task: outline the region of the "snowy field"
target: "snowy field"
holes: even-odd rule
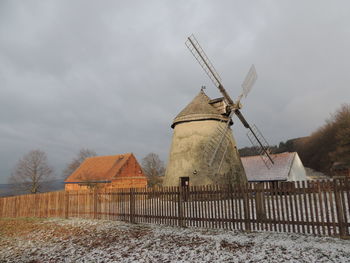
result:
[[[233,231],[169,227],[153,225],[133,224],[114,221],[77,219],[0,219],[0,262],[29,262],[33,263],[46,262],[350,262],[350,240],[344,240],[326,237],[316,237],[298,234],[289,234],[265,232],[254,232],[248,233]]]

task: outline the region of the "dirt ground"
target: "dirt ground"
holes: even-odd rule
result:
[[[138,224],[132,224],[115,221],[76,219],[44,219],[0,219],[0,262],[29,262],[33,263],[46,262],[350,262],[350,240],[295,234],[260,232],[247,233],[236,231],[183,228]]]

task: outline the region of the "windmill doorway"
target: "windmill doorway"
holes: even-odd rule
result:
[[[188,187],[189,185],[189,177],[180,177],[180,186],[183,187]]]
[[[180,186],[182,189],[182,199],[183,201],[187,201],[189,193],[188,194],[189,182],[189,177],[180,177]]]

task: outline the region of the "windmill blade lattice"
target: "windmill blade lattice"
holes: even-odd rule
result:
[[[247,136],[253,146],[255,150],[257,155],[259,155],[268,169],[269,169],[273,166],[274,162],[270,154],[269,155],[270,149],[270,147],[266,140],[263,136],[262,134],[257,127],[253,124],[252,126],[251,124],[249,131],[247,132]]]
[[[217,170],[214,168],[218,168],[213,164],[218,164],[225,154],[225,149],[224,149],[229,143],[230,136],[229,132],[230,132],[229,126],[225,125],[224,128],[222,125],[218,125],[218,126],[215,132],[207,144],[204,151],[205,155],[205,160],[207,161],[208,165],[213,170]]]
[[[202,48],[196,39],[193,34],[187,39],[185,43],[188,48],[196,59],[200,65],[212,81],[222,94],[225,99],[230,106],[231,106],[235,103],[233,101],[224,88],[222,84],[221,79],[219,75],[207,56]]]
[[[187,39],[185,43],[188,48],[192,54],[212,81],[216,87],[218,87],[223,84],[221,84],[221,78],[214,67],[204,51],[197,40],[193,34]]]

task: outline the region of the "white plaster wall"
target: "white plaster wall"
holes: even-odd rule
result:
[[[298,154],[296,152],[295,154],[289,174],[287,181],[302,181],[307,180],[306,173],[304,166],[301,161]]]

